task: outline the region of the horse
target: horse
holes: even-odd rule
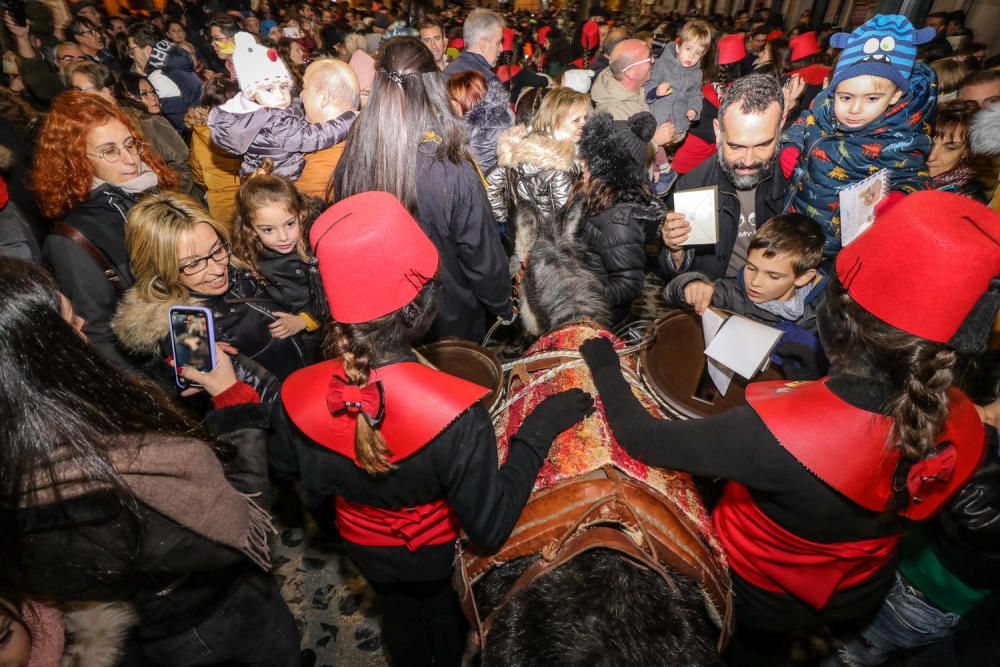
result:
[[[732,594],[725,557],[694,485],[687,474],[651,468],[628,456],[615,439],[598,400],[596,413],[557,438],[541,469],[528,502],[508,540],[496,553],[480,553],[464,539],[459,541],[455,581],[463,608],[478,632],[484,666],[665,664],[720,665],[720,652],[731,630]],[[608,337],[621,349],[625,344],[607,329],[609,314],[600,280],[583,265],[583,248],[575,236],[584,212],[582,204],[573,200],[549,221],[530,208],[517,211],[517,256],[525,259],[517,272],[519,313],[526,332],[539,338],[511,368],[504,402],[493,411],[500,461],[505,460],[510,439],[530,411],[549,394],[576,386],[596,394],[590,373],[577,350],[582,341],[594,336]],[[636,375],[636,357],[633,349],[622,357],[623,369],[640,401],[654,414],[663,414],[655,399],[643,389]]]

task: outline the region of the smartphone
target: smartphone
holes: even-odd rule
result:
[[[5,0],[0,4],[0,8],[4,12],[10,14],[13,21],[18,27],[27,27],[27,21],[26,8],[23,0]]]
[[[296,26],[291,26],[282,28],[282,32],[284,37],[292,39],[300,39],[302,36],[300,29]]]
[[[211,371],[216,366],[216,355],[213,318],[211,310],[203,307],[187,306],[172,306],[168,313],[170,338],[174,361],[175,382],[182,389],[197,385],[181,377],[179,369],[183,367],[192,367],[203,372]]]

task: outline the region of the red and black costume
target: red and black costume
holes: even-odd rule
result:
[[[851,375],[834,366],[830,377],[810,383],[761,383],[748,388],[749,405],[699,421],[664,421],[653,418],[635,399],[621,375],[616,356],[608,344],[593,340],[581,346],[615,435],[628,453],[648,464],[730,481],[712,516],[732,566],[738,625],[772,633],[853,620],[875,610],[892,580],[896,542],[909,520],[929,519],[970,478],[984,456],[986,432],[970,400],[956,388],[949,389],[949,415],[937,438],[937,447],[916,463],[899,465],[899,450],[888,447],[891,425],[888,406],[900,389],[875,375]],[[883,214],[867,232],[841,251],[836,267],[839,279],[857,304],[882,321],[924,339],[944,343],[953,340],[966,318],[987,298],[990,282],[1000,271],[1000,217],[981,205],[958,196],[930,192],[911,195]],[[936,271],[932,285],[914,285],[912,276],[903,279],[898,267],[932,261],[954,268],[945,278]],[[895,487],[905,491],[910,503],[894,515],[889,510]]]

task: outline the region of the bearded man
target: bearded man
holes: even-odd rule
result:
[[[725,93],[714,126],[718,154],[680,178],[676,187],[678,191],[718,185],[718,241],[715,245],[683,246],[692,228],[682,213],[672,211],[667,214],[661,232],[665,247],[660,254],[659,263],[667,278],[686,271],[697,271],[711,279],[736,276],[746,263],[747,248],[756,228],[782,212],[787,184],[776,160],[784,108],[782,89],[777,80],[767,75],[750,75],[736,80]]]

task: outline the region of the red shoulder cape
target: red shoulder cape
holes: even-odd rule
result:
[[[461,414],[487,393],[488,389],[415,362],[403,362],[371,370],[369,384],[380,380],[384,386],[385,416],[379,430],[391,452],[390,460],[395,463],[414,454],[440,434]],[[356,417],[350,414],[332,415],[327,408],[326,398],[328,385],[333,375],[345,376],[340,359],[322,362],[297,371],[286,379],[282,388],[282,400],[289,417],[303,433],[322,446],[355,460],[355,439]]]

